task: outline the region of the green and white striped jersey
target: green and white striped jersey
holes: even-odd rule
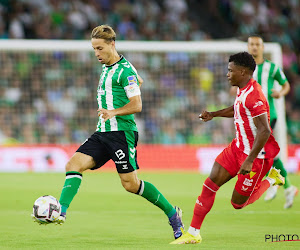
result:
[[[120,108],[129,103],[129,98],[141,94],[138,80],[137,76],[137,72],[133,65],[122,56],[121,55],[121,59],[117,62],[109,66],[105,65],[102,66],[102,72],[100,76],[99,85],[97,91],[97,99],[99,108],[103,108],[109,110]],[[116,116],[108,120],[104,123],[101,115],[98,122],[96,131],[100,132],[117,131],[137,131],[137,127],[134,119],[134,115],[130,114],[132,115]]]
[[[288,80],[283,72],[277,65],[272,62],[268,60],[266,60],[261,64],[257,65],[255,70],[253,74],[253,78],[261,85],[263,92],[267,98],[270,108],[270,118],[271,122],[272,120],[277,118],[277,113],[275,108],[274,99],[271,95],[273,91],[271,91],[274,87],[274,82],[276,81],[281,85],[282,85]]]

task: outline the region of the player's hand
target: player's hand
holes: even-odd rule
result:
[[[281,96],[280,92],[274,89],[270,90],[272,91],[271,97],[272,95],[272,97],[277,99],[281,97]]]
[[[209,121],[209,120],[213,119],[213,117],[211,113],[212,112],[204,111],[199,115],[199,119],[205,122]]]
[[[245,160],[241,166],[239,171],[238,174],[246,175],[250,173],[252,169],[253,162],[252,162]]]
[[[97,110],[98,112],[98,116],[100,116],[103,120],[105,122],[109,119],[110,119],[115,116],[115,111],[113,110],[99,109]]]

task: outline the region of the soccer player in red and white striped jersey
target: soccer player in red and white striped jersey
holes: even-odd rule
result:
[[[213,205],[216,193],[220,187],[234,177],[237,176],[236,184],[232,194],[231,203],[235,209],[240,209],[254,202],[272,185],[280,185],[284,184],[284,179],[277,170],[272,169],[266,179],[263,182],[262,179],[271,168],[274,157],[279,153],[279,147],[272,134],[272,130],[269,125],[270,115],[269,105],[262,91],[261,87],[252,77],[256,65],[252,56],[246,52],[242,52],[230,56],[229,60],[227,77],[230,84],[238,87],[236,98],[233,106],[213,112],[203,111],[199,117],[205,122],[217,117],[234,117],[234,121],[236,130],[236,138],[225,148],[221,154],[217,156],[209,177],[204,182],[201,194],[196,201],[192,220],[189,230],[170,244],[192,244],[199,243],[203,240],[200,235],[200,228],[206,215],[211,209]]]

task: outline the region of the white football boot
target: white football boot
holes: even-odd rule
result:
[[[290,187],[284,190],[286,201],[286,203],[284,205],[284,209],[287,209],[292,207],[295,196],[297,195],[299,191],[297,187],[293,186],[290,186]]]

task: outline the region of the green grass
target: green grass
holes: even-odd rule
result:
[[[283,188],[279,189],[276,199],[269,203],[265,203],[262,199],[242,210],[234,210],[231,205],[230,200],[235,181],[233,180],[224,186],[218,191],[214,206],[204,221],[201,231],[203,242],[199,245],[167,245],[172,239],[172,231],[163,212],[142,198],[128,193],[122,188],[117,173],[102,172],[84,174],[82,185],[69,210],[66,223],[61,226],[52,225],[40,226],[31,220],[30,215],[35,199],[42,195],[49,194],[59,198],[64,179],[64,174],[39,174],[35,173],[15,174],[1,173],[0,184],[0,249],[119,249],[229,249],[284,249],[291,248],[300,249],[300,242],[265,243],[265,234],[300,234],[300,200],[298,196],[295,201],[294,207],[289,210],[283,210],[284,201]],[[184,212],[184,222],[187,229],[191,220],[195,201],[201,190],[202,184],[206,176],[194,173],[146,173],[140,172],[138,177],[153,183],[165,196],[172,204],[180,206]],[[292,183],[300,183],[300,176],[291,176]]]

